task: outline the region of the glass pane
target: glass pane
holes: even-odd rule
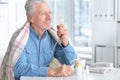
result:
[[[8,0],[0,0],[0,4],[4,4],[8,3]]]
[[[55,26],[57,25],[55,24],[58,24],[63,23],[67,25],[69,23],[68,21],[69,17],[68,19],[69,14],[65,14],[68,13],[69,8],[69,4],[67,4],[68,2],[68,0],[50,0],[50,4],[52,11],[52,25]]]
[[[90,10],[91,12],[90,8],[91,10],[90,3],[91,5],[91,0],[75,0],[74,3],[74,40],[75,46],[84,47],[91,47],[91,32],[92,34],[91,29],[91,19],[90,14],[91,16],[90,12],[91,14]]]
[[[24,7],[26,2],[26,0],[17,0],[16,3],[16,28],[18,29],[23,26],[23,24],[27,21],[26,12]],[[22,17],[21,18],[21,16],[22,16]]]
[[[5,52],[7,48],[6,48],[8,44],[9,33],[9,29],[8,20],[9,20],[8,13],[8,4],[1,4],[0,2],[0,27],[1,25],[0,34],[0,65],[1,63],[1,62],[5,53]]]

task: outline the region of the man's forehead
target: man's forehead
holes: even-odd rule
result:
[[[43,10],[46,9],[50,9],[50,6],[46,3],[37,3],[36,6],[36,8]]]
[[[35,10],[35,11],[40,12],[51,11],[51,10],[48,4],[46,3],[37,3],[35,7],[36,7]]]

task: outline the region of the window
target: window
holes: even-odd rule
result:
[[[88,0],[75,0],[74,3],[74,23],[73,21],[74,25],[74,45],[76,46],[87,47],[91,47],[91,25],[90,10],[90,5],[91,3],[90,2],[92,1]]]
[[[8,43],[9,30],[8,23],[9,18],[8,17],[8,4],[7,0],[3,1],[4,0],[0,1],[0,24],[1,28],[0,35],[0,64],[1,62],[1,61],[4,55],[4,53],[6,50],[7,44],[5,43]]]
[[[77,52],[77,53],[86,53],[90,55],[88,56],[86,56],[88,58],[91,58],[92,56],[93,55],[88,53],[92,53],[91,38],[92,34],[91,21],[91,0],[68,0],[70,1],[66,0],[50,0],[50,2],[53,14],[53,18],[52,25],[54,25],[54,26],[59,23],[63,23],[68,27],[69,31],[69,36],[71,40],[74,45]],[[83,55],[79,55],[84,57],[85,58],[85,54]]]

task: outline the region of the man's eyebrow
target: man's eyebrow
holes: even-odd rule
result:
[[[39,10],[38,13],[42,13],[46,11],[44,10]]]
[[[44,10],[44,9],[40,9],[39,12],[45,11]]]
[[[40,9],[39,12],[45,12],[45,10],[44,9]],[[52,12],[50,9],[49,12]]]

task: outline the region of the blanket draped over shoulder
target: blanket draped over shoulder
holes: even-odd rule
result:
[[[30,23],[27,21],[24,25],[23,27],[18,30],[13,34],[8,46],[8,48],[4,57],[2,63],[0,67],[0,80],[14,80],[14,67],[17,62],[17,61],[19,58],[27,42],[29,37],[30,27]],[[50,63],[50,67],[59,67],[57,66],[61,64],[56,60],[58,59],[53,58],[52,62]],[[50,29],[52,30],[49,30],[49,32],[55,40],[59,43],[60,43],[59,39],[57,37],[56,32],[55,34],[54,30]]]

